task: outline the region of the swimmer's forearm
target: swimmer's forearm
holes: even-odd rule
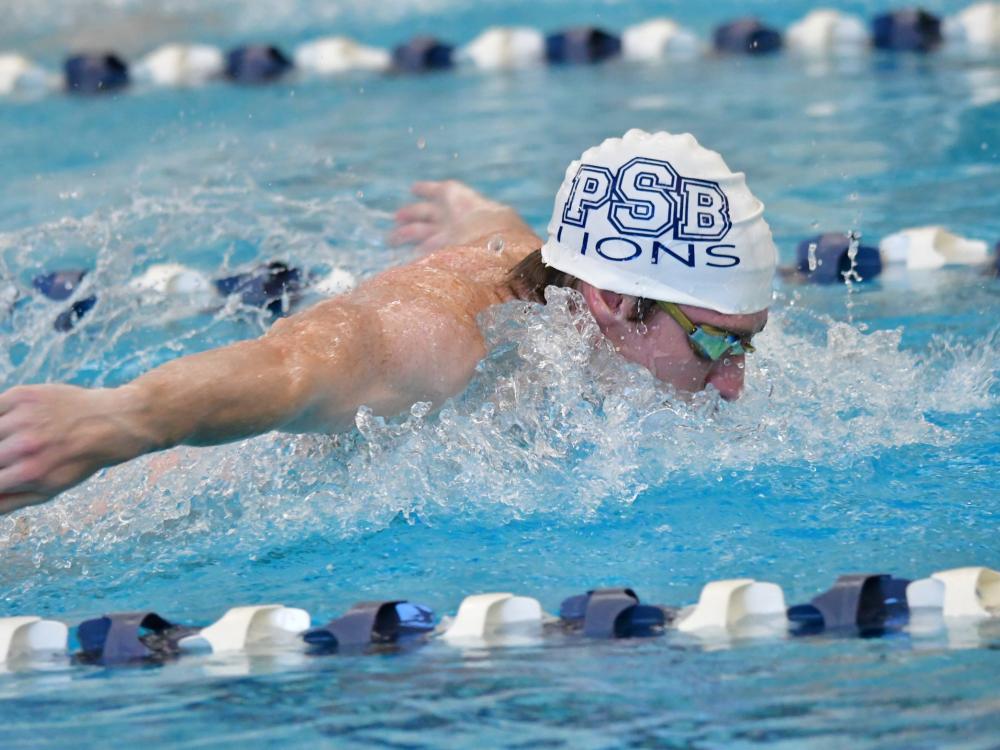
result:
[[[273,430],[304,431],[338,431],[350,426],[360,400],[378,383],[368,369],[357,326],[328,309],[279,322],[268,336],[171,361],[119,389],[119,413],[133,438],[135,455],[181,445],[208,445],[234,441]],[[364,345],[370,351],[373,343],[370,338]],[[344,323],[353,329],[346,334],[343,330]]]
[[[295,415],[301,407],[302,398],[287,368],[277,361],[267,345],[254,340],[176,360],[152,371],[119,390],[121,416],[128,432],[135,436],[136,455],[184,444],[207,445],[232,441],[278,428]]]

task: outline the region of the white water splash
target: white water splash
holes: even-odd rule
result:
[[[996,405],[998,334],[975,348],[939,338],[924,352],[900,350],[900,331],[861,332],[848,324],[822,320],[794,309],[776,311],[747,370],[747,393],[740,401],[728,404],[711,391],[683,400],[664,390],[645,370],[625,363],[608,347],[575,291],[549,289],[548,306],[514,302],[489,311],[482,322],[492,349],[468,389],[435,416],[419,403],[403,418],[384,421],[362,408],[354,433],[339,437],[270,435],[219,448],[177,450],[109,470],[45,507],[0,520],[0,545],[12,563],[30,567],[87,566],[88,556],[110,554],[145,571],[175,564],[178,558],[222,549],[247,553],[315,534],[350,537],[387,527],[398,516],[434,523],[463,517],[494,525],[539,513],[578,523],[608,506],[629,504],[648,487],[665,488],[675,476],[703,476],[707,482],[726,472],[806,465],[839,468],[883,450],[912,445],[946,446],[955,437],[928,419],[930,412],[968,412]],[[804,320],[822,324],[825,338],[792,333]],[[54,554],[65,547],[73,550],[72,556]]]

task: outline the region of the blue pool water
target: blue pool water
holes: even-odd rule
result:
[[[361,599],[406,597],[452,614],[465,594],[507,589],[537,597],[552,612],[565,596],[596,586],[632,584],[649,602],[692,604],[708,579],[749,576],[781,583],[791,603],[808,600],[845,571],[884,571],[911,578],[967,563],[999,567],[1000,459],[1000,283],[970,268],[890,276],[854,289],[779,286],[770,324],[748,366],[748,393],[737,403],[670,401],[644,373],[598,351],[559,295],[547,308],[508,304],[483,321],[494,348],[467,391],[434,417],[421,412],[386,422],[360,413],[357,432],[341,438],[269,436],[217,448],[176,450],[103,473],[49,505],[0,519],[0,615],[35,613],[73,622],[108,611],[149,608],[175,620],[207,624],[232,604],[274,601],[305,608],[321,623]],[[262,332],[270,320],[236,304],[204,314],[130,292],[127,283],[154,262],[177,261],[219,275],[277,258],[317,273],[338,267],[363,277],[413,256],[385,244],[392,213],[414,179],[455,177],[514,205],[541,232],[566,165],[586,147],[633,127],[691,132],[749,177],[787,263],[799,239],[822,230],[855,229],[872,241],[902,227],[936,223],[992,243],[1000,238],[1000,71],[996,61],[935,55],[807,65],[789,58],[531,70],[503,76],[465,71],[411,78],[354,77],[252,88],[139,91],[95,99],[0,100],[0,281],[28,296],[32,277],[46,268],[83,266],[101,301],[71,335],[52,330],[61,305],[31,297],[0,315],[0,386],[55,380],[110,387],[174,357]],[[1000,622],[959,637],[771,640],[707,645],[676,634],[653,640],[459,651],[439,643],[405,654],[309,658],[293,653],[191,658],[156,669],[51,668],[0,674],[2,748],[97,747],[111,742],[191,748],[242,746],[671,748],[798,747],[991,748],[1000,736]],[[167,40],[295,42],[337,30],[383,46],[423,30],[463,42],[491,23],[524,22],[545,29],[589,19],[616,28],[666,12],[706,36],[714,23],[751,9],[782,28],[805,13],[806,2],[629,3],[599,2],[319,2],[14,1],[0,43],[51,66],[77,45],[110,46],[132,56]],[[846,1],[838,7],[869,16],[887,3]],[[954,13],[962,4],[932,1],[929,10]]]

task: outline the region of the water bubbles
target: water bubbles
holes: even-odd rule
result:
[[[968,347],[943,338],[921,352],[902,350],[900,330],[864,333],[857,327],[824,319],[797,307],[775,307],[768,328],[756,337],[757,354],[738,363],[747,378],[744,397],[727,403],[713,389],[681,399],[641,367],[625,362],[603,336],[579,293],[550,287],[545,306],[517,301],[487,310],[480,320],[490,354],[480,363],[469,387],[434,414],[426,401],[388,420],[365,408],[358,410],[355,431],[339,436],[270,434],[235,444],[205,449],[180,448],[108,470],[47,506],[17,518],[0,517],[0,546],[12,581],[31,579],[17,574],[42,568],[57,576],[56,563],[69,557],[93,568],[104,557],[116,557],[119,569],[141,570],[224,553],[245,554],[321,534],[329,538],[353,538],[418,518],[429,526],[463,518],[489,525],[539,515],[558,523],[578,523],[633,502],[647,488],[667,487],[676,476],[718,481],[761,466],[806,465],[848,469],[878,452],[903,445],[946,445],[954,436],[927,417],[928,412],[963,412],[987,407],[995,401],[997,336]],[[110,359],[113,345],[100,338],[78,358]]]
[[[504,238],[500,235],[495,235],[490,238],[487,245],[487,249],[495,254],[499,255],[503,252],[505,245]]]
[[[810,273],[817,269],[821,262],[817,257],[818,244],[814,242],[810,242],[807,249],[807,262]]]

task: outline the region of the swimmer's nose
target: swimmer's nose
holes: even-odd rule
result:
[[[721,359],[714,364],[706,380],[706,385],[712,385],[725,400],[732,401],[738,399],[742,393],[744,382],[745,355],[730,355]]]

